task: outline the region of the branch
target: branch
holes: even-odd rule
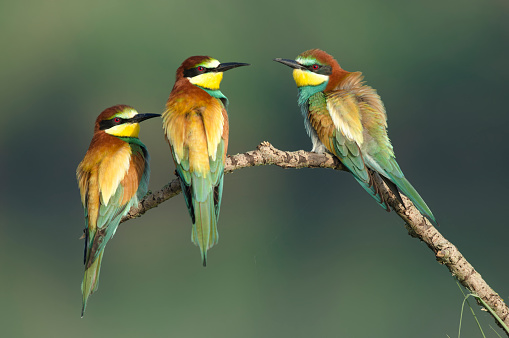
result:
[[[438,262],[447,266],[450,271],[464,287],[484,301],[505,324],[509,327],[509,309],[500,297],[484,280],[481,276],[452,243],[445,239],[431,223],[424,217],[420,213],[406,196],[402,196],[405,206],[402,206],[396,197],[380,178],[375,176],[377,183],[382,187],[382,192],[387,198],[392,209],[406,222],[405,226],[410,236],[418,238],[424,242],[433,251]],[[225,173],[229,173],[242,168],[265,165],[274,165],[284,168],[328,168],[347,171],[338,159],[329,154],[320,154],[308,152],[301,150],[293,152],[282,151],[275,148],[268,142],[262,142],[255,150],[227,157],[225,167]],[[166,185],[159,191],[146,195],[139,205],[132,208],[127,215],[122,218],[121,222],[138,217],[167,200],[179,194],[181,190],[179,179],[177,178]],[[509,332],[503,328],[508,336]]]
[[[329,154],[318,154],[301,150],[293,152],[283,151],[277,149],[267,142],[262,142],[257,148],[257,150],[250,151],[243,154],[231,155],[227,157],[225,165],[225,173],[230,173],[236,170],[248,167],[267,165],[275,165],[284,168],[293,168],[297,169],[304,168],[327,168],[339,170],[347,170],[338,159]],[[123,217],[120,224],[130,219],[138,217],[167,200],[181,193],[180,180],[177,178],[165,185],[160,191],[146,195],[138,205],[131,208],[128,214]]]

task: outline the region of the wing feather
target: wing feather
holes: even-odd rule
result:
[[[360,107],[356,104],[355,97],[350,93],[343,91],[336,91],[331,93],[326,94],[319,92],[310,97],[308,109],[308,117],[310,124],[315,130],[320,140],[330,152],[337,156],[340,161],[351,171],[355,178],[361,185],[384,209],[389,210],[388,205],[377,186],[373,177],[374,173],[369,170],[365,163],[361,149],[362,143],[364,141],[362,123],[360,115]]]
[[[188,106],[181,104],[168,104],[164,117],[166,135],[171,147],[177,173],[180,179],[184,197],[193,225],[191,240],[200,247],[205,265],[206,260],[206,251],[216,243],[218,238],[217,223],[220,208],[225,156],[226,152],[228,131],[228,121],[224,105],[219,99],[208,96],[208,99],[199,104],[194,100],[188,100],[193,103]],[[176,98],[170,98],[170,102],[177,102]],[[177,129],[178,133],[172,134]]]
[[[132,150],[132,154],[130,157],[130,163],[129,168],[120,182],[120,184],[124,190],[123,198],[120,203],[124,204],[128,203],[131,198],[137,193],[140,187],[139,195],[141,199],[146,193],[148,186],[148,178],[144,178],[145,168],[148,162],[144,153],[141,147],[137,144],[131,145]]]
[[[98,169],[98,179],[99,189],[101,193],[101,204],[106,205],[108,204],[110,199],[115,192],[121,181],[128,172],[131,161],[131,148],[128,143],[124,142],[124,144],[115,151],[109,154],[103,158]]]
[[[390,180],[389,186],[393,191],[399,189],[412,201],[420,212],[436,223],[436,221],[431,211],[419,194],[405,177],[396,160],[392,145],[387,132],[387,117],[384,105],[376,90],[369,86],[364,84],[362,74],[358,73],[352,73],[350,81],[347,86],[351,92],[355,94],[359,105],[364,129],[364,142],[361,146],[361,151],[365,154],[364,158],[367,166],[382,176],[386,182]],[[396,195],[402,203],[402,200],[398,192]]]
[[[126,214],[132,206],[138,203],[138,194],[145,195],[148,188],[149,173],[148,154],[144,145],[137,139],[133,139],[133,144],[119,140],[116,147],[110,147],[110,152],[107,151],[108,147],[93,148],[87,152],[88,159],[95,158],[98,162],[94,164],[88,163],[81,164],[78,168],[78,181],[84,202],[87,231],[85,253],[85,260],[87,268],[91,266],[104,249],[105,245],[115,233],[121,218]],[[118,183],[114,187],[114,182]],[[118,163],[114,164],[116,159]],[[112,182],[108,181],[108,177]]]

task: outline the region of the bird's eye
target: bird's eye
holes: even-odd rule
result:
[[[120,123],[121,121],[122,120],[118,117],[114,118],[114,120],[115,123]]]
[[[313,70],[317,70],[321,67],[317,64],[313,64],[312,67]]]
[[[198,71],[202,72],[206,69],[202,66],[198,66],[197,69]]]

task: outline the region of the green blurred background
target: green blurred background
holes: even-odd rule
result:
[[[220,224],[220,243],[209,252],[209,267],[202,268],[198,249],[190,241],[190,221],[182,196],[175,197],[140,218],[124,223],[106,249],[99,291],[90,298],[85,319],[80,319],[83,241],[78,241],[85,223],[74,172],[88,148],[96,116],[105,108],[122,102],[143,112],[162,112],[174,81],[175,70],[188,55],[206,54],[225,62],[247,62],[253,65],[226,73],[221,88],[230,100],[230,154],[252,150],[264,139],[285,150],[311,149],[296,100],[297,91],[289,69],[272,61],[274,57],[292,58],[308,48],[322,48],[335,56],[346,71],[363,71],[369,84],[378,89],[388,110],[390,134],[401,167],[436,215],[444,236],[453,242],[504,300],[509,298],[507,205],[508,201],[507,84],[509,80],[509,4],[506,0],[396,1],[220,1],[1,1],[0,6],[0,106],[2,114],[0,222],[0,326],[3,337],[437,337],[456,336],[463,296],[446,268],[437,264],[430,249],[408,235],[396,213],[385,213],[347,173],[321,169],[285,170],[270,166],[240,170],[226,176]],[[157,190],[173,178],[174,167],[158,120],[144,122],[140,136],[152,154],[151,190]],[[495,337],[493,319],[473,305],[488,336]],[[462,337],[478,337],[473,318],[466,311]]]

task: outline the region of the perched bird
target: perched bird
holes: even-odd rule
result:
[[[163,128],[171,150],[187,207],[192,220],[192,234],[191,239],[200,249],[203,265],[206,266],[207,256],[207,250],[217,243],[218,239],[217,223],[220,211],[223,186],[223,174],[228,142],[229,125],[227,112],[228,100],[220,90],[220,84],[224,71],[249,64],[243,63],[221,63],[217,60],[207,56],[194,56],[185,60],[176,72],[176,81],[168,99],[163,117]]]
[[[313,49],[302,53],[294,60],[277,58],[273,60],[294,68],[293,76],[299,90],[298,102],[305,120],[305,126],[313,145],[312,151],[321,153],[326,150],[336,156],[362,186],[381,206],[390,211],[388,203],[380,193],[380,189],[373,178],[378,174],[398,198],[400,203],[404,206],[399,190],[407,196],[424,216],[436,223],[433,214],[421,197],[404,176],[395,158],[392,146],[387,134],[387,119],[384,105],[375,89],[364,84],[362,72],[350,72],[343,70],[332,56],[319,49]]]
[[[115,233],[122,217],[147,193],[150,173],[149,164],[149,155],[145,146],[138,138],[140,128],[139,123],[147,119],[160,116],[159,114],[139,114],[132,107],[124,105],[117,105],[104,110],[96,119],[93,137],[88,150],[84,158],[77,168],[77,178],[85,213],[85,249],[84,256],[85,272],[81,288],[83,296],[82,311],[82,318],[86,307],[88,297],[97,290],[101,263],[105,247],[108,241]]]

